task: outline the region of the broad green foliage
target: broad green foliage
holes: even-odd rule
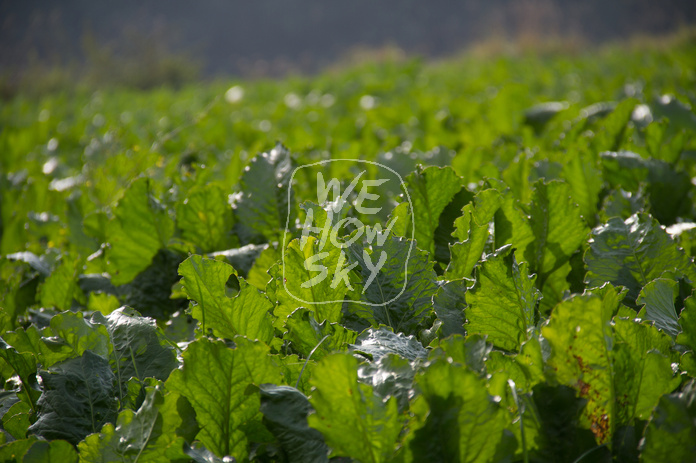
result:
[[[24,455],[22,461],[24,463],[74,463],[78,461],[78,455],[74,447],[67,442],[62,440],[55,440],[50,442],[38,441],[31,446]]]
[[[181,396],[173,392],[163,395],[160,386],[149,388],[140,408],[136,411],[127,409],[120,413],[116,421],[116,426],[110,423],[103,427],[99,434],[92,434],[79,444],[80,462],[101,462],[105,460],[132,462],[141,461],[164,462],[187,458],[183,448],[185,440],[179,433],[185,433],[186,422],[194,419],[193,411],[187,412],[187,406],[190,407]],[[194,436],[189,434],[188,439]]]
[[[460,179],[452,168],[446,168],[430,167],[423,170],[419,170],[405,178],[413,208],[412,212],[408,207],[408,203],[403,203],[394,211],[394,218],[398,217],[397,222],[402,229],[403,236],[410,238],[412,233],[410,226],[411,222],[415,224],[415,238],[419,248],[433,254],[435,249],[434,233],[438,227],[440,216],[450,202],[461,189]]]
[[[4,443],[0,448],[0,458],[2,458],[6,461],[17,461],[25,455],[31,446],[39,442],[37,438],[33,437],[32,438],[17,440],[8,443]]]
[[[552,386],[545,384],[540,384],[534,388],[533,394],[534,406],[538,414],[538,418],[541,425],[537,443],[538,447],[533,454],[543,461],[574,461],[589,452],[593,461],[603,462],[612,460],[606,448],[597,447],[592,432],[581,425],[581,416],[587,400],[577,397],[576,391],[566,386]]]
[[[453,334],[465,334],[463,312],[465,305],[465,296],[470,280],[462,279],[445,282],[440,285],[433,296],[433,310],[438,318],[439,328],[443,337],[446,337]]]
[[[615,285],[621,285],[627,287],[629,303],[638,298],[641,288],[668,271],[696,282],[696,270],[693,263],[659,225],[657,221],[645,213],[639,213],[633,215],[624,221],[618,218],[612,218],[607,223],[594,229],[589,248],[584,256],[587,269],[586,283],[591,287],[598,286],[608,281]]]
[[[355,341],[357,333],[336,323],[329,323],[327,319],[320,323],[316,321],[312,312],[304,308],[298,308],[288,318],[286,324],[287,332],[284,337],[290,341],[292,347],[306,359],[314,351],[312,358],[317,361],[332,351],[338,350]]]
[[[274,305],[256,288],[248,284],[243,278],[239,277],[233,267],[223,262],[204,258],[200,256],[192,256],[180,265],[179,270],[184,288],[189,298],[197,303],[192,310],[193,317],[199,321],[203,330],[212,329],[217,336],[230,339],[239,334],[246,336],[250,339],[259,339],[268,343],[273,335],[269,311]],[[230,297],[227,293],[227,283],[232,275],[236,276],[239,287],[238,293]]]
[[[614,382],[619,396],[618,422],[622,425],[634,424],[634,420],[646,420],[662,394],[670,392],[679,384],[679,378],[673,375],[670,356],[672,344],[668,336],[660,332],[655,328],[646,324],[619,318],[615,318],[615,354],[614,360],[617,377]]]
[[[113,350],[110,360],[118,385],[119,396],[122,400],[126,393],[128,381],[134,378],[142,382],[145,378],[152,377],[162,380],[166,380],[172,370],[178,366],[174,349],[167,341],[152,319],[141,317],[134,310],[124,307],[113,312],[105,319],[99,314],[93,315],[93,320],[106,325]]]
[[[334,246],[328,241],[324,244],[314,237],[310,235],[305,243],[299,239],[291,241],[285,250],[281,274],[276,278],[278,306],[275,312],[277,317],[282,318],[299,307],[306,307],[313,311],[318,321],[336,322],[340,320],[342,303],[348,289],[344,280],[336,277],[338,265],[341,261],[340,250]],[[305,282],[321,280],[311,286],[307,286]]]
[[[655,322],[655,326],[659,328],[673,338],[679,333],[680,329],[674,304],[674,300],[678,292],[678,282],[670,279],[662,278],[658,278],[645,285],[637,300],[637,304],[645,304],[645,318]]]
[[[528,214],[524,211],[520,202],[512,193],[503,182],[492,182],[493,186],[503,194],[503,200],[501,206],[495,213],[493,225],[494,233],[494,248],[497,249],[507,244],[511,244],[516,251],[516,258],[520,261],[525,261],[529,260],[525,256],[532,252],[535,236],[529,221]]]
[[[509,245],[488,257],[477,270],[476,283],[466,294],[467,307],[465,313],[467,319],[466,328],[469,333],[486,335],[489,341],[497,347],[513,351],[518,351],[522,343],[527,340],[535,326],[538,315],[536,306],[540,297],[539,292],[534,286],[534,278],[529,276],[526,263],[518,265]]]
[[[159,249],[166,246],[174,231],[174,223],[167,209],[153,197],[151,189],[151,179],[141,178],[133,182],[114,210],[114,218],[108,223],[106,239],[110,246],[107,255],[113,283],[117,285],[130,282],[139,273],[147,267]]]
[[[621,146],[623,138],[626,137],[628,130],[628,123],[631,119],[633,110],[638,102],[632,98],[627,98],[616,105],[610,113],[606,116],[600,129],[592,142],[592,147],[597,151],[612,150],[616,150]]]
[[[663,224],[672,224],[678,216],[690,207],[687,196],[691,186],[689,177],[685,172],[676,170],[670,163],[657,159],[645,159],[635,153],[627,151],[619,152],[607,152],[601,153],[602,162],[605,175],[612,187],[619,187],[630,192],[639,192],[641,185],[647,185],[646,192],[648,196],[654,216]]]
[[[97,92],[15,97],[0,108],[0,462],[377,462],[582,462],[693,461],[695,448],[696,314],[696,185],[696,113],[694,109],[696,46],[687,42],[653,49],[608,48],[591,54],[474,58],[469,56],[430,64],[417,60],[371,64],[316,76],[144,91],[105,88]],[[383,183],[384,166],[399,174]]]
[[[268,241],[278,241],[282,238],[289,212],[293,212],[293,204],[288,202],[288,193],[290,177],[293,169],[289,151],[282,146],[277,146],[269,152],[254,157],[246,168],[240,182],[241,192],[234,206],[234,213],[236,221],[236,230],[242,244],[257,243]],[[291,223],[295,222],[293,217]]]
[[[373,392],[373,388],[358,382],[357,360],[345,354],[336,354],[322,360],[314,371],[312,383],[315,388],[310,401],[316,412],[309,415],[309,425],[323,434],[326,441],[335,456],[348,456],[362,462],[386,462],[393,453],[403,424],[398,412],[395,397],[384,401]]]
[[[177,206],[177,226],[182,232],[182,236],[197,246],[205,252],[227,249],[233,242],[230,231],[232,226],[232,212],[228,202],[227,194],[219,185],[209,184],[204,186],[192,188],[185,199]]]
[[[588,225],[595,226],[597,210],[599,205],[597,199],[603,187],[603,178],[596,159],[592,155],[591,151],[580,147],[569,153],[569,160],[564,164],[562,173],[564,179],[570,185],[572,193],[571,196],[578,205],[582,216]]]
[[[68,352],[62,353],[61,357],[68,358],[82,355],[86,350],[108,358],[113,349],[108,337],[108,329],[103,325],[84,320],[82,312],[74,313],[66,312],[58,314],[51,318],[50,325],[51,330],[55,337],[42,339],[47,348],[55,353],[58,349]],[[44,367],[50,366],[55,362],[49,359],[45,359]],[[42,345],[38,343],[38,350],[45,351]]]
[[[278,386],[267,384],[261,386],[261,411],[264,416],[264,422],[268,428],[279,440],[281,447],[289,462],[300,462],[315,463],[328,462],[328,450],[321,433],[307,425],[307,416],[312,408],[307,398],[298,390],[288,386]]]
[[[670,461],[681,462],[691,461],[696,450],[696,427],[694,423],[696,416],[695,384],[692,380],[681,392],[662,396],[645,431],[645,440],[641,448],[641,461],[654,462],[662,461],[665,455],[669,455]]]
[[[184,362],[182,368],[174,371],[165,385],[169,389],[187,397],[196,413],[196,417],[200,430],[195,437],[218,456],[232,455],[241,460],[248,454],[247,445],[249,437],[253,436],[260,426],[260,401],[258,389],[254,392],[252,387],[265,383],[281,383],[281,374],[268,355],[268,347],[259,342],[253,342],[238,336],[235,340],[236,346],[231,348],[221,341],[198,340],[188,346],[183,356]]]
[[[489,395],[484,382],[478,375],[462,366],[439,360],[428,366],[424,373],[417,377],[417,383],[430,407],[430,413],[422,428],[418,429],[411,443],[411,448],[416,462],[431,459],[443,461],[484,462],[504,459],[506,453],[505,444],[508,437],[503,434],[507,422],[506,411]]]
[[[679,344],[686,346],[696,352],[696,300],[692,297],[685,299],[684,305],[685,305],[681,312],[679,320],[680,332],[677,336],[676,341]]]
[[[603,443],[610,440],[616,426],[616,391],[614,385],[615,368],[612,356],[613,338],[610,324],[613,308],[611,302],[597,295],[575,297],[558,305],[554,310],[548,325],[542,329],[542,334],[551,346],[551,355],[548,362],[558,383],[575,387],[581,396],[587,400],[584,417],[599,442]]]
[[[529,214],[529,221],[535,239],[525,251],[524,259],[529,263],[530,271],[537,274],[537,285],[541,290],[544,297],[542,303],[547,311],[560,300],[559,296],[569,288],[568,275],[571,270],[570,257],[586,239],[589,232],[580,215],[580,211],[572,199],[571,190],[567,184],[559,182],[544,183],[540,181],[535,184],[530,206],[526,208]]]
[[[100,430],[103,425],[114,420],[118,407],[118,402],[115,397],[116,387],[116,380],[106,359],[87,350],[80,358],[75,358],[56,365],[47,371],[40,372],[43,392],[37,403],[37,420],[27,431],[45,439],[64,439],[75,445],[88,435]]]
[[[456,229],[453,234],[459,240],[451,248],[451,260],[444,276],[449,279],[464,278],[470,277],[473,268],[479,260],[489,237],[489,224],[493,219],[503,200],[502,196],[496,189],[488,189],[482,191],[475,196],[472,204],[467,204],[462,210],[462,215],[454,221]]]
[[[372,273],[366,261],[368,252],[353,244],[350,249],[350,256],[358,264],[363,289],[358,299],[368,305],[353,303],[349,311],[362,317],[373,325],[386,324],[395,330],[410,334],[416,333],[418,328],[430,314],[432,304],[431,300],[437,288],[436,275],[428,260],[427,254],[416,247],[412,241],[389,234],[386,238],[383,246],[374,248],[371,261],[378,261],[377,251],[386,256],[384,264],[371,282]]]
[[[604,294],[592,294],[575,297],[558,305],[554,310],[548,325],[542,329],[542,333],[551,346],[551,356],[548,361],[554,372],[553,376],[560,383],[574,387],[588,402],[583,415],[590,424],[590,428],[600,442],[609,442],[620,426],[633,426],[636,419],[646,420],[661,395],[672,391],[679,383],[679,379],[674,377],[670,362],[671,340],[654,327],[630,319],[615,317],[613,327],[610,322],[612,314],[618,303],[617,294],[610,289],[605,289]]]
[[[370,359],[377,360],[388,354],[397,354],[401,357],[412,361],[425,358],[427,353],[421,344],[412,336],[405,337],[402,333],[396,333],[383,327],[377,330],[371,328],[366,330],[357,337],[356,343],[351,346],[351,349],[369,357]]]
[[[81,262],[76,262],[68,259],[64,260],[45,281],[41,287],[39,296],[43,307],[54,307],[60,310],[67,310],[71,308],[73,298],[79,298],[80,289],[77,284],[77,275]]]

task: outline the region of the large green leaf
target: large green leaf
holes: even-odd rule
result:
[[[253,157],[241,177],[239,198],[234,202],[235,228],[242,244],[282,241],[283,231],[288,220],[290,224],[294,223],[295,212],[293,203],[287,203],[292,194],[292,190],[288,192],[292,170],[292,162],[289,151],[283,146],[279,144],[269,152]]]
[[[416,170],[405,179],[413,209],[409,210],[408,203],[404,202],[394,210],[392,217],[397,218],[399,227],[405,227],[403,236],[410,238],[412,233],[411,224],[415,225],[415,239],[419,248],[433,255],[435,251],[435,243],[434,234],[439,225],[440,216],[452,199],[462,188],[461,179],[450,166],[443,168],[432,166],[427,168]]]
[[[593,147],[595,151],[610,150],[616,150],[620,148],[634,108],[638,102],[636,99],[628,98],[616,105],[612,112],[607,115],[600,123],[595,136],[592,142]]]
[[[588,458],[592,457],[592,461],[607,463],[611,461],[611,456],[606,449],[592,450],[596,445],[595,438],[591,431],[582,426],[582,414],[587,401],[583,398],[577,397],[575,390],[567,386],[552,386],[545,384],[538,384],[534,389],[532,396],[540,424],[538,442],[538,449],[533,453],[540,461],[559,462],[571,462],[582,461],[583,455],[587,454]]]
[[[650,462],[664,462],[666,457],[672,462],[678,462],[683,463],[692,462],[696,453],[696,382],[692,381],[679,392],[662,396],[652,415],[645,432],[645,439],[641,446],[641,461]]]
[[[555,307],[548,324],[542,328],[542,333],[551,347],[551,355],[548,359],[548,364],[553,370],[556,381],[562,384],[574,387],[588,402],[583,414],[585,421],[597,438],[598,442],[603,443],[611,440],[616,423],[616,394],[614,384],[615,371],[612,356],[613,335],[610,323],[614,306],[610,298],[604,298],[594,294],[587,294],[564,301]]]
[[[503,194],[503,199],[499,209],[496,212],[494,218],[494,248],[498,249],[507,244],[511,244],[515,250],[515,255],[518,262],[528,261],[527,255],[533,252],[534,242],[536,238],[529,220],[528,214],[523,210],[519,200],[515,198],[509,188],[502,181],[489,180],[490,185],[499,191]]]
[[[436,348],[430,351],[429,355],[429,359],[442,358],[465,365],[482,376],[486,376],[486,363],[492,350],[492,345],[486,342],[484,337],[477,335],[468,336],[465,338],[460,335],[454,335],[438,341]]]
[[[35,442],[27,451],[22,459],[22,463],[76,463],[78,460],[78,455],[73,446],[69,442],[62,440],[53,440],[49,442],[45,441]]]
[[[605,151],[600,154],[603,168],[606,177],[609,184],[614,187],[620,187],[628,191],[636,192],[639,188],[640,183],[647,181],[650,166],[654,161],[644,159],[636,153],[629,151]]]
[[[30,405],[20,400],[9,408],[2,418],[2,427],[8,434],[16,439],[22,439],[26,437],[28,429],[31,425],[31,421],[35,414]]]
[[[46,368],[57,362],[67,359],[74,356],[72,350],[57,338],[41,338],[45,334],[51,334],[50,330],[46,329],[40,331],[35,325],[31,325],[25,329],[20,327],[14,330],[3,333],[2,339],[19,354],[33,354],[34,358],[31,363]],[[6,378],[16,374],[12,366],[6,362],[0,362],[2,374]],[[35,368],[30,375],[36,372]]]
[[[40,287],[39,291],[40,301],[43,307],[54,307],[59,310],[66,310],[70,309],[74,298],[79,298],[81,292],[77,282],[77,277],[81,268],[81,261],[72,259],[68,256],[64,256],[59,265],[44,282]]]
[[[301,359],[297,354],[283,355],[271,355],[274,364],[280,371],[284,384],[292,385],[304,394],[309,395],[311,388],[310,382],[316,363],[313,359],[313,355],[311,359]]]
[[[357,360],[349,355],[341,354],[334,354],[323,359],[316,367],[311,381],[314,388],[310,401],[316,412],[308,417],[309,425],[322,433],[334,456],[348,456],[358,461],[375,463],[390,460],[395,452],[398,438],[402,428],[402,419],[398,413],[396,399],[392,398],[385,402],[373,393],[372,387],[358,382]]]
[[[319,321],[338,322],[341,316],[341,307],[347,291],[346,281],[340,277],[340,272],[349,266],[345,253],[328,241],[322,246],[321,241],[312,236],[308,236],[306,241],[298,239],[291,241],[283,253],[282,279],[277,282],[279,287],[276,293],[279,306],[274,310],[279,319],[283,319],[298,307],[305,307],[315,312],[315,319]]]
[[[660,277],[664,272],[676,270],[691,280],[696,282],[696,271],[692,262],[652,217],[645,213],[637,213],[624,221],[619,218],[611,218],[609,222],[594,229],[592,233],[592,240],[584,258],[587,267],[586,282],[590,287],[601,286],[607,281],[617,286],[625,286],[628,290],[628,299],[631,303],[636,300],[642,288],[652,280]]]
[[[79,357],[87,350],[107,358],[111,353],[111,343],[105,326],[85,320],[82,312],[61,312],[50,318],[49,327],[40,330],[34,325],[4,333],[3,339],[27,360],[31,359],[28,355],[32,354],[33,358],[30,362],[34,367],[28,369],[30,379],[36,372],[36,366],[37,362],[42,368],[47,368],[59,362],[75,357]]]
[[[360,382],[371,386],[375,395],[385,400],[392,398],[396,398],[398,407],[400,413],[409,408],[409,400],[414,396],[413,381],[420,362],[413,362],[406,359],[395,354],[386,354],[371,362],[361,363],[358,368],[358,377]]]
[[[589,231],[580,214],[580,210],[571,197],[571,189],[566,183],[555,181],[548,183],[539,180],[534,186],[531,203],[528,207],[529,220],[534,236],[533,245],[527,248],[524,257],[529,263],[530,272],[537,274],[536,284],[541,290],[544,297],[542,303],[547,311],[556,303],[562,299],[563,292],[570,288],[566,278],[571,269],[569,262],[571,256],[586,239]]]
[[[200,430],[196,438],[219,457],[233,456],[242,462],[248,455],[248,442],[247,433],[253,431],[260,420],[260,403],[259,392],[249,388],[253,384],[272,383],[277,384],[281,382],[281,375],[269,355],[269,348],[262,343],[250,341],[238,335],[235,339],[236,347],[231,349],[222,341],[210,341],[204,338],[191,343],[183,353],[183,366],[172,373],[166,384],[167,389],[181,394],[189,400],[195,411]]]
[[[230,247],[232,243],[231,234],[233,221],[232,210],[228,202],[228,194],[217,184],[211,183],[203,186],[192,188],[185,199],[177,205],[176,223],[177,227],[182,233],[183,238],[193,243],[204,252],[226,249]]]
[[[61,350],[61,360],[71,357],[79,357],[87,350],[107,358],[112,354],[112,347],[107,328],[103,325],[85,320],[82,312],[63,312],[52,317],[50,321],[50,327],[55,337],[43,338],[44,342],[51,351]],[[46,367],[52,365],[58,359],[53,359],[43,366]]]
[[[15,348],[9,345],[0,337],[0,357],[5,364],[2,368],[3,373],[7,370],[18,376],[21,382],[20,390],[18,394],[34,411],[36,407],[36,402],[40,393],[36,390],[37,383],[36,379],[37,365],[36,357],[30,352],[19,353]]]
[[[471,277],[472,270],[479,260],[489,237],[489,225],[503,201],[503,197],[500,192],[494,189],[488,189],[480,192],[475,196],[473,204],[467,204],[462,210],[463,215],[455,220],[455,230],[453,234],[457,238],[458,242],[450,246],[451,260],[444,276],[448,279],[467,278]]]
[[[438,289],[433,296],[433,309],[436,314],[441,325],[440,329],[442,337],[446,337],[453,334],[465,335],[464,324],[464,319],[465,297],[467,286],[472,282],[463,278],[458,280],[441,282]]]
[[[460,240],[455,236],[456,228],[455,221],[462,216],[462,210],[473,201],[475,195],[465,188],[462,188],[453,198],[448,204],[440,215],[439,220],[439,224],[434,233],[434,246],[435,250],[432,256],[437,263],[438,273],[449,265],[451,256],[450,247]]]
[[[116,285],[127,283],[148,267],[159,249],[166,247],[174,232],[174,222],[170,216],[168,210],[152,196],[150,182],[148,178],[139,178],[132,183],[114,210],[114,218],[107,224],[107,240],[110,246],[107,250],[107,258],[112,281]]]
[[[534,386],[545,380],[544,371],[544,363],[541,345],[538,337],[533,337],[523,343],[518,353],[513,355],[507,354],[497,350],[490,353],[485,363],[485,367],[488,374],[494,375],[500,372],[504,373],[503,378],[513,380],[518,391],[527,393],[531,391]],[[508,388],[508,384],[501,384],[507,394]]]
[[[679,318],[680,332],[677,336],[676,341],[679,344],[686,346],[696,352],[696,298],[692,296],[684,300],[684,307],[681,312]]]
[[[42,442],[34,436],[28,437],[30,438],[17,440],[0,445],[0,461],[8,463],[15,463],[21,460],[31,446],[38,442]]]
[[[248,282],[254,286],[262,290],[265,290],[267,285],[272,278],[269,274],[269,269],[277,263],[280,259],[280,252],[272,246],[267,246],[255,260],[246,277]]]
[[[563,166],[563,177],[571,188],[573,200],[579,205],[581,213],[587,223],[593,226],[596,222],[596,214],[598,209],[599,195],[603,186],[602,172],[598,167],[596,157],[586,150],[580,149],[576,149],[568,153],[569,161]]]
[[[635,192],[640,191],[641,184],[647,184],[646,188],[649,198],[651,212],[657,220],[666,225],[674,223],[680,214],[688,213],[691,206],[688,194],[692,187],[689,176],[686,172],[678,171],[669,163],[656,159],[645,159],[635,153],[627,151],[601,153],[602,164],[605,172],[604,176],[612,186]]]
[[[177,271],[179,265],[184,259],[183,255],[170,249],[164,249],[159,250],[148,267],[140,273],[130,282],[119,287],[118,292],[122,297],[123,304],[133,308],[145,315],[160,319],[168,318],[174,311],[185,308],[185,299],[172,300],[171,295],[172,286],[180,280]]]
[[[648,204],[642,188],[635,192],[626,191],[620,188],[611,191],[605,196],[602,202],[602,208],[599,213],[600,221],[607,222],[610,218],[619,217],[623,220],[627,219],[634,214],[648,209]]]
[[[369,328],[357,337],[355,344],[348,347],[359,358],[366,357],[370,362],[362,363],[358,368],[358,377],[361,382],[372,386],[375,394],[386,400],[390,397],[396,397],[401,412],[408,407],[409,400],[413,395],[412,385],[416,371],[427,356],[427,352],[419,341],[412,336],[405,336],[401,333],[394,333],[384,326],[377,329]]]
[[[81,357],[69,360],[55,365],[48,370],[39,372],[42,382],[43,392],[37,403],[37,421],[29,427],[29,432],[45,439],[64,439],[75,445],[89,434],[99,431],[104,424],[115,420],[118,406],[116,380],[107,359],[86,350]]]
[[[264,383],[261,387],[261,404],[260,409],[264,416],[264,424],[277,438],[289,463],[317,463],[328,462],[328,456],[329,450],[325,443],[322,435],[315,429],[309,427],[307,423],[307,416],[312,408],[306,396],[296,389],[288,386],[278,386]]]
[[[188,297],[196,302],[192,310],[193,317],[200,321],[204,330],[212,329],[216,336],[230,339],[239,334],[268,343],[274,335],[269,312],[274,305],[256,288],[247,283],[243,278],[239,277],[233,267],[223,262],[195,255],[190,257],[179,266],[179,273],[183,278],[183,285]],[[232,297],[228,297],[226,285],[232,275],[236,276],[240,290]]]
[[[513,351],[519,351],[521,344],[528,339],[538,317],[536,305],[540,297],[539,291],[534,287],[534,277],[529,276],[526,263],[518,265],[509,245],[488,256],[476,272],[476,283],[466,294],[467,307],[465,313],[467,320],[466,328],[469,333],[487,335],[489,341],[497,347]]]
[[[0,257],[0,280],[3,283],[0,288],[0,329],[5,330],[9,330],[17,327],[17,317],[23,313],[27,306],[35,303],[39,271],[32,270],[29,264],[19,259],[13,259],[12,255],[8,256]],[[35,255],[31,254],[34,261],[47,272],[51,271],[48,267],[43,265]],[[31,253],[18,253],[13,256],[19,254],[29,254]]]
[[[257,286],[250,279],[251,275],[250,270],[257,265],[255,264],[261,255],[268,255],[270,250],[271,255],[275,255],[275,249],[271,246],[267,244],[258,245],[250,244],[241,247],[223,250],[209,254],[210,257],[227,262],[235,268],[237,274],[247,279],[253,286]],[[276,262],[275,256],[263,270],[264,273],[270,266]],[[257,287],[264,290],[267,280]]]
[[[415,461],[449,461],[472,462],[504,461],[505,453],[504,431],[508,418],[505,411],[488,393],[484,380],[477,374],[459,364],[451,363],[444,359],[432,361],[425,371],[417,376],[418,387],[430,407],[430,411],[424,426],[418,429],[410,445]]]
[[[32,412],[31,407],[25,403],[21,402],[15,391],[6,390],[0,392],[0,420],[4,433],[0,433],[0,442],[3,442],[4,438],[11,436],[15,438],[20,438],[26,435],[26,431],[29,425],[29,416]],[[19,412],[27,415],[26,425],[22,424],[17,431],[10,429],[8,429],[7,422],[15,417]],[[16,404],[21,404],[22,409],[15,409]]]
[[[677,162],[687,140],[687,134],[686,130],[675,131],[675,124],[670,124],[669,119],[661,119],[652,122],[644,128],[643,134],[645,138],[645,145],[649,154],[656,159],[663,160],[669,163]]]
[[[126,409],[119,414],[115,425],[110,423],[102,428],[100,433],[92,434],[78,445],[81,463],[99,463],[107,461],[132,462],[142,461],[163,463],[188,458],[184,451],[185,438],[178,435],[178,430],[186,424],[183,420],[194,420],[195,418],[189,405],[188,413],[186,399],[175,393],[164,394],[160,386],[149,388],[142,404],[137,411]]]
[[[363,283],[360,299],[364,304],[354,303],[347,309],[375,325],[384,324],[407,334],[414,334],[432,311],[432,298],[438,287],[435,273],[426,253],[415,247],[413,242],[390,234],[386,236],[376,233],[385,238],[382,246],[374,246],[371,255],[361,245],[353,244],[349,249],[350,259],[358,262]],[[374,275],[370,268],[384,256],[383,266]],[[367,262],[368,257],[372,262]]]
[[[681,380],[674,374],[670,357],[672,345],[671,339],[665,334],[660,332],[653,326],[633,320],[615,317],[614,322],[615,339],[616,343],[613,348],[614,368],[616,375],[614,381],[617,398],[617,425],[632,425],[634,419],[647,420],[661,396],[674,390]]]
[[[355,341],[357,333],[342,326],[337,323],[330,323],[326,320],[319,324],[315,319],[314,315],[311,311],[305,308],[298,308],[287,319],[286,326],[288,330],[284,337],[292,343],[293,348],[305,358],[316,348],[312,355],[312,359],[319,360],[326,355],[334,351],[341,350],[345,345]]]
[[[357,338],[355,344],[350,346],[350,350],[364,355],[371,360],[378,360],[382,357],[389,354],[396,354],[408,360],[413,361],[420,359],[425,359],[427,352],[419,341],[413,336],[406,336],[402,333],[396,333],[385,327],[381,327],[377,329],[370,328],[361,333]]]
[[[674,305],[674,301],[678,294],[679,290],[679,285],[678,281],[664,278],[658,278],[647,284],[641,291],[636,301],[639,305],[644,304],[645,314],[645,318],[654,322],[656,326],[675,339],[680,330],[676,309]]]
[[[126,394],[128,381],[132,378],[136,378],[141,381],[148,377],[153,377],[163,381],[167,379],[171,371],[178,366],[175,349],[169,344],[161,330],[157,326],[155,320],[141,316],[131,308],[123,307],[113,312],[105,318],[100,314],[93,315],[92,322],[100,323],[106,326],[113,348],[111,359],[112,367],[117,379],[118,395],[122,400]]]

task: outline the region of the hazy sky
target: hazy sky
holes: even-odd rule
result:
[[[291,66],[310,69],[326,65],[356,46],[377,47],[395,45],[409,52],[425,55],[450,54],[474,42],[494,37],[537,42],[556,36],[582,37],[586,41],[592,42],[625,37],[634,33],[663,33],[675,29],[681,24],[696,22],[696,2],[692,0],[588,0],[580,1],[558,0],[352,0],[348,3],[329,0],[207,0],[196,2],[181,0],[125,0],[118,2],[97,2],[90,0],[0,0],[0,67],[22,66],[31,61],[58,62],[84,59],[85,44],[91,40],[100,46],[106,45],[124,54],[133,52],[147,41],[174,52],[187,51],[202,63],[207,73],[233,73],[260,62],[269,67]]]

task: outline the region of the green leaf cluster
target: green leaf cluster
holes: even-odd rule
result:
[[[115,462],[390,462],[455,461],[482,462],[693,461],[696,438],[696,212],[696,112],[696,49],[692,41],[649,50],[620,48],[569,56],[553,54],[374,63],[310,77],[238,82],[244,98],[225,100],[229,82],[143,92],[109,89],[99,93],[14,98],[0,109],[0,461]],[[320,197],[315,187],[319,175],[343,192],[363,181],[375,181],[372,212],[359,202],[359,186],[342,197]],[[389,182],[380,182],[383,167],[391,169]],[[319,231],[340,225],[328,238]]]

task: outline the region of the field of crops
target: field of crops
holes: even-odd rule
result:
[[[693,462],[696,455],[696,238],[696,45],[693,39],[660,48],[610,47],[587,54],[471,55],[436,63],[413,61],[365,64],[308,78],[210,83],[176,90],[74,89],[40,97],[18,96],[0,106],[0,444],[0,462],[247,462],[632,462]],[[379,180],[385,171],[404,182]]]

